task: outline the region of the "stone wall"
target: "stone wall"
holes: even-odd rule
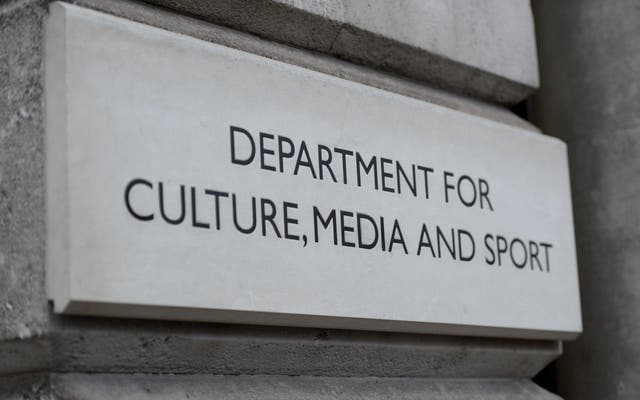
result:
[[[559,342],[296,328],[72,317],[53,314],[46,299],[44,254],[45,220],[43,150],[44,126],[42,24],[49,10],[47,1],[17,0],[0,2],[0,398],[66,399],[155,398],[337,398],[547,399],[556,398],[529,380],[562,352]],[[463,3],[441,0],[404,2],[401,7],[389,7],[388,3],[245,0],[237,2],[173,1],[78,0],[74,3],[148,24],[305,67],[535,131],[534,127],[503,107],[525,99],[538,86],[537,63],[532,17],[528,1]]]

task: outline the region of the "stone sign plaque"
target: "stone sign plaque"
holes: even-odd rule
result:
[[[46,29],[48,284],[56,313],[90,315],[551,339],[570,339],[582,331],[566,145],[555,138],[277,61],[74,6],[54,2]]]

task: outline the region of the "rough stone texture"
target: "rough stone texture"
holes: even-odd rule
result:
[[[228,0],[212,2],[204,0],[146,0],[147,3],[159,5],[210,21],[252,33],[265,38],[341,57],[350,61],[388,71],[453,91],[495,102],[513,104],[525,98],[538,86],[537,61],[531,11],[528,0],[521,0],[506,2],[500,0],[465,2],[450,0],[414,0],[401,2],[337,0],[322,2],[310,0]]]
[[[170,373],[347,376],[433,377],[482,378],[531,377],[561,353],[560,345],[554,342],[403,334],[296,328],[287,328],[152,321],[124,320],[98,318],[54,317],[52,331],[48,337],[29,340],[16,340],[0,343],[0,375],[50,370],[67,372]]]
[[[0,340],[0,376],[4,375],[13,374],[29,373],[49,370],[53,365],[52,360],[51,341],[49,337],[45,336],[41,336],[28,339],[16,339],[2,342]]]
[[[640,110],[640,3],[633,0],[610,1],[534,1],[541,67],[542,88],[534,104],[535,119],[546,133],[556,135],[568,143],[572,183],[577,244],[583,305],[584,335],[576,342],[566,344],[565,354],[558,363],[560,393],[568,399],[640,399],[640,268]]]
[[[387,399],[400,398],[408,400],[428,399],[443,400],[558,400],[558,397],[538,387],[528,380],[468,379],[444,379],[440,380],[401,378],[338,378],[316,377],[266,376],[161,375],[72,374],[51,374],[0,379],[0,395],[3,399],[64,400],[102,400],[121,399],[134,400],[157,399],[184,399],[201,400],[210,399],[247,400],[258,399],[262,400],[292,398],[304,400],[367,399]]]
[[[54,389],[61,398],[104,399],[123,398],[140,400],[160,397],[174,399],[184,398],[197,399],[235,399],[239,400],[296,398],[301,400],[312,399],[382,399],[401,398],[409,400],[416,399],[471,400],[490,399],[497,400],[558,399],[526,380],[503,381],[497,380],[442,380],[375,378],[338,378],[267,376],[176,376],[172,377],[116,375],[104,376],[72,374],[61,374],[54,377]]]
[[[345,13],[345,7],[342,0],[309,1],[305,0],[240,0],[219,0],[214,2],[195,0],[184,1],[176,0],[152,0],[145,3],[163,6],[173,10],[177,10],[189,15],[222,25],[229,26],[242,31],[251,32],[265,38],[277,40],[304,48],[321,52],[329,52],[342,24],[342,20]]]
[[[55,400],[51,385],[50,374],[26,374],[24,375],[15,375],[6,377],[0,376],[0,399],[5,400]]]
[[[0,341],[16,338],[25,338],[40,334],[46,330],[48,313],[46,294],[44,290],[44,204],[43,131],[42,38],[41,21],[45,14],[46,1],[0,2]]]
[[[554,398],[527,380],[561,352],[560,345],[554,342],[285,328],[52,316],[47,304],[44,279],[44,221],[42,56],[41,25],[47,2],[43,0],[0,1],[0,377],[0,399],[79,399],[90,389],[99,398],[133,398],[168,392],[168,398],[213,397],[217,394],[246,398],[238,387],[253,388],[253,396],[263,393],[282,398],[282,388],[294,390],[303,398],[391,397],[391,390],[400,397],[417,398],[437,393],[446,399],[471,398]],[[121,0],[78,0],[82,4],[156,26],[234,47],[518,126],[536,130],[502,108],[446,92],[307,50],[294,48],[148,6]],[[135,372],[192,374],[273,375],[274,379],[203,377],[148,377],[100,375],[106,373],[131,373]],[[363,379],[286,378],[281,375],[359,377]],[[324,3],[299,2],[296,7],[325,7]],[[70,374],[30,374],[44,371],[74,372]],[[367,376],[385,376],[393,379],[363,378]]]
[[[312,329],[244,326],[219,324],[191,324],[159,322],[65,318],[54,341],[55,361],[58,370],[73,371],[163,372],[180,373],[312,375],[337,376],[469,377],[532,377],[561,352],[559,347],[555,342],[492,339]]]

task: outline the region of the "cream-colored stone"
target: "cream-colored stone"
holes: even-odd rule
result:
[[[46,39],[47,125],[48,277],[56,312],[139,317],[538,338],[573,338],[581,329],[572,220],[565,144],[557,139],[305,69],[66,4],[53,3]],[[469,239],[451,255],[445,249],[435,258],[425,246],[417,256],[423,223],[435,248],[437,225],[450,240],[451,229],[468,231],[475,243],[474,259],[462,262],[461,253],[470,254]],[[232,196],[236,194],[240,210],[249,210],[252,195],[258,197],[257,215],[272,214],[270,199],[277,214],[273,222],[258,220],[254,233],[243,235],[232,218]],[[528,262],[519,269],[503,253],[501,266],[491,265],[485,234],[523,240],[522,254],[516,241],[515,259]],[[354,156],[343,170],[339,148],[359,152],[367,162],[375,155],[378,175],[375,185],[368,174],[358,186]],[[230,137],[236,138],[238,157],[250,155],[246,133],[230,136],[231,125],[251,132],[257,153],[248,166],[231,163]],[[283,134],[296,146],[293,158],[283,158],[283,172],[260,168],[260,131],[275,135],[266,139],[266,163],[280,170],[278,154],[286,154],[291,143],[277,141]],[[374,216],[379,242],[370,250],[357,245],[359,231],[365,243],[374,241],[373,229],[358,229],[355,219],[339,210]],[[336,209],[337,240],[328,232],[316,234],[315,205],[325,218]],[[409,172],[413,164],[434,169],[428,174],[418,168],[414,196],[396,170],[396,159]],[[324,179],[319,179],[321,145],[328,146],[335,182],[324,165]],[[304,161],[303,140],[315,169],[303,166],[295,173],[296,159]],[[292,240],[285,240],[285,201],[298,204],[288,207]],[[228,193],[218,198],[221,218],[217,219],[215,198],[206,189]],[[405,244],[392,241],[396,218]],[[240,224],[246,228],[252,212],[237,212]],[[530,241],[536,243],[539,258],[533,259]],[[166,219],[159,201],[162,189],[165,201]],[[185,192],[185,206],[180,205],[181,184]],[[391,178],[381,175],[391,165]],[[455,188],[446,191],[447,178]],[[473,198],[471,207],[462,203]]]

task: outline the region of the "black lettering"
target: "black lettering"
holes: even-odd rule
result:
[[[405,254],[409,254],[401,231],[400,226],[397,220],[395,220],[394,223],[392,230],[391,238],[389,246],[389,252],[392,252],[393,246],[394,244],[398,243],[402,245]]]
[[[318,238],[319,236],[318,221],[325,230],[329,228],[330,225],[332,225],[333,235],[333,241],[334,245],[338,245],[337,234],[336,216],[336,212],[333,208],[327,218],[323,218],[320,212],[316,206],[313,207],[314,231],[314,239],[317,244],[319,240]]]
[[[442,257],[441,248],[441,242],[444,242],[453,260],[456,260],[455,236],[454,228],[451,229],[451,243],[448,242],[445,236],[439,226],[436,226],[437,239],[437,243],[438,257],[440,258]]]
[[[346,239],[346,233],[350,232],[354,232],[354,226],[347,226],[345,221],[347,217],[351,218],[355,215],[351,212],[342,210],[340,212],[341,237],[341,245],[348,247],[355,247],[355,243],[351,242]]]
[[[232,211],[234,224],[237,230],[238,230],[242,233],[246,234],[250,234],[254,232],[256,227],[257,222],[256,213],[256,198],[252,196],[252,208],[251,206],[252,214],[252,220],[251,225],[247,228],[242,227],[239,223],[238,220],[237,200],[235,194],[232,194]]]
[[[410,180],[405,172],[400,163],[400,162],[396,161],[397,190],[398,193],[401,194],[401,181],[400,177],[402,177],[406,183],[414,197],[417,196],[416,172],[416,166],[412,164],[411,169],[412,167],[412,177]]]
[[[144,215],[136,212],[131,205],[130,200],[130,193],[134,186],[139,185],[143,185],[153,189],[153,184],[146,180],[138,178],[130,181],[126,186],[124,195],[125,199],[125,204],[127,209],[132,216],[137,219],[144,221],[150,221],[154,219],[154,214],[152,213]]]
[[[323,180],[323,170],[325,167],[328,171],[333,181],[337,183],[337,180],[331,167],[332,157],[332,153],[330,149],[326,146],[322,144],[318,145],[319,175],[320,180]],[[327,155],[326,159],[323,157],[323,153]]]
[[[451,189],[455,189],[455,186],[448,183],[448,179],[449,177],[453,177],[453,173],[446,171],[444,171],[444,175],[445,193],[445,202],[447,202],[448,204],[449,200],[448,191]]]
[[[164,220],[168,223],[176,225],[182,223],[185,218],[185,186],[180,184],[180,205],[181,209],[179,217],[174,219],[168,218],[165,211],[164,200],[164,194],[163,183],[159,181],[158,187],[159,185],[159,198],[161,215]]]
[[[381,237],[380,241],[382,249],[382,251],[386,251],[385,229],[384,224],[384,218],[382,217],[380,217],[380,237]]]
[[[375,189],[378,190],[377,163],[376,164],[377,159],[375,155],[370,159],[368,164],[365,163],[361,156],[359,152],[356,152],[355,155],[356,159],[357,181],[357,186],[361,187],[361,166],[367,176],[373,169],[373,173],[374,185]]]
[[[549,253],[549,249],[553,247],[551,244],[545,243],[540,243],[540,246],[544,248],[545,249],[545,253],[546,267],[547,272],[550,272],[550,266]]]
[[[425,167],[418,165],[417,168],[418,170],[422,171],[424,176],[425,196],[426,199],[429,199],[429,189],[428,178],[428,174],[433,172],[432,168]]]
[[[491,245],[490,245],[488,241],[489,239],[493,240],[493,235],[490,234],[486,234],[484,238],[485,248],[489,251],[491,255],[491,260],[487,257],[485,257],[485,261],[486,261],[488,265],[493,265],[496,261],[496,257]]]
[[[422,247],[428,247],[431,252],[433,258],[437,257],[433,248],[426,224],[422,224],[422,228],[417,252],[417,255],[420,255]]]
[[[292,240],[299,240],[299,235],[291,234],[289,225],[296,225],[299,223],[298,219],[289,216],[289,209],[298,209],[298,203],[286,202],[286,200],[283,204],[284,226],[284,238]]]
[[[507,242],[507,240],[502,236],[498,235],[496,239],[497,245],[497,251],[498,265],[501,266],[501,255],[506,253],[508,249]]]
[[[372,217],[367,214],[363,213],[358,213],[356,217],[357,226],[358,234],[358,247],[366,249],[373,249],[376,245],[378,241],[378,232],[377,227],[375,221]],[[374,236],[370,243],[365,243],[363,240],[363,233],[362,220],[368,221],[373,229]]]
[[[386,158],[380,157],[381,172],[382,190],[384,191],[393,193],[394,191],[393,187],[389,186],[387,186],[386,181],[387,178],[393,178],[393,174],[385,171],[385,164],[391,164],[392,160]]]
[[[269,222],[277,237],[281,239],[281,235],[274,220],[276,215],[276,209],[275,204],[270,199],[262,198],[260,202],[261,208],[261,218],[262,236],[266,236],[266,223]],[[270,208],[270,211],[267,212],[266,208],[267,204]]]
[[[536,262],[535,263],[541,271],[544,271],[540,262],[538,258],[539,250],[538,244],[537,243],[533,241],[529,241],[529,249],[531,268],[533,271],[534,267],[534,261]]]
[[[228,197],[228,193],[226,192],[217,191],[208,189],[206,189],[205,194],[214,196],[214,207],[215,211],[216,229],[219,230],[221,225],[220,220],[220,215],[219,198],[222,197]]]
[[[274,140],[274,135],[264,132],[260,132],[259,136],[260,146],[260,156],[261,168],[267,170],[276,171],[276,167],[271,165],[267,165],[265,162],[265,155],[274,155],[275,151],[271,149],[265,148],[265,140]]]
[[[278,136],[278,148],[279,168],[279,172],[283,173],[284,169],[284,158],[292,158],[295,154],[293,142],[287,137],[283,136]],[[289,150],[285,152],[283,144],[285,143],[289,146]]]
[[[191,193],[191,212],[192,226],[195,227],[210,229],[210,226],[208,223],[200,222],[197,220],[197,216],[196,193],[196,188],[192,186],[190,191]]]
[[[467,231],[462,229],[458,229],[458,253],[460,261],[470,261],[474,258],[475,254],[475,244],[473,236]],[[463,237],[466,237],[471,244],[471,251],[469,255],[464,255],[463,250]]]
[[[511,241],[509,248],[509,252],[511,260],[514,266],[521,269],[525,267],[528,259],[527,250],[523,241],[517,238],[516,238]],[[523,255],[522,260],[519,264],[514,256],[514,244],[515,244],[518,243],[522,249]]]
[[[458,196],[460,200],[466,207],[470,207],[474,205],[477,197],[477,194],[474,182],[468,175],[462,175],[457,182],[457,186]],[[469,182],[471,186],[473,193],[471,200],[467,200],[463,197],[461,185],[465,181]]]
[[[348,183],[347,174],[348,176],[346,157],[349,156],[353,156],[353,152],[352,151],[339,148],[334,148],[334,152],[335,152],[341,155],[342,161],[343,181],[344,185]]]
[[[486,200],[490,210],[493,211],[493,209],[492,205],[488,196],[489,194],[489,186],[487,181],[483,179],[479,179],[479,184],[480,202],[481,208],[484,208],[483,204],[483,199]]]
[[[314,179],[317,179],[315,170],[311,161],[305,141],[303,140],[300,147],[293,175],[298,175],[298,171],[301,166],[306,167],[309,169]],[[305,160],[302,160],[304,156]]]
[[[234,126],[230,126],[230,132],[231,154],[231,159],[232,163],[242,165],[247,165],[251,163],[254,159],[256,150],[254,141],[251,135],[247,130]],[[238,157],[236,154],[236,144],[235,140],[236,136],[236,133],[241,133],[248,139],[251,146],[251,152],[249,156],[243,159]]]

